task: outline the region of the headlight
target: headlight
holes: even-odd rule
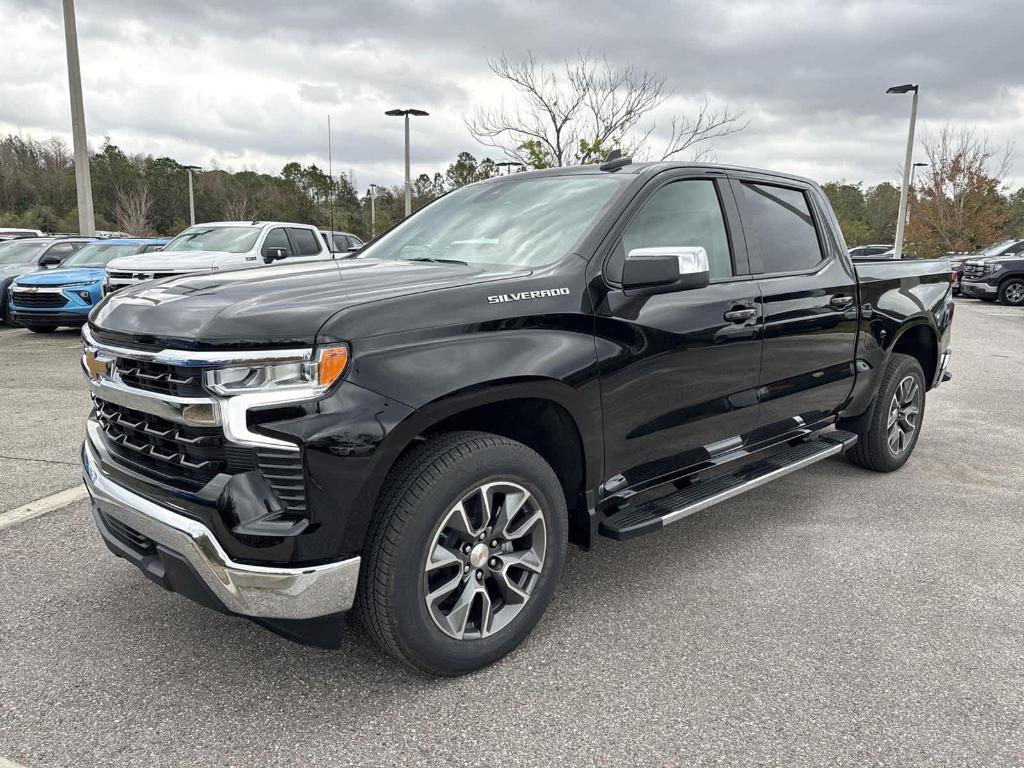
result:
[[[1002,264],[985,264],[984,267],[984,274],[991,274],[997,272],[1001,268]]]
[[[252,364],[209,371],[206,375],[207,388],[219,395],[228,396],[239,394],[259,392],[281,392],[295,389],[299,395],[313,395],[325,392],[339,379],[346,369],[349,358],[349,349],[347,344],[321,348],[318,352],[315,360],[278,363],[264,365]]]

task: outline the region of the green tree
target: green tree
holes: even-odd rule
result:
[[[867,224],[871,231],[872,242],[879,243],[893,243],[895,239],[895,231],[899,208],[900,192],[895,186],[888,182],[883,182],[870,188],[865,196],[865,217]]]
[[[845,240],[848,246],[864,245],[871,242],[872,230],[865,220],[866,212],[865,197],[860,184],[851,184],[840,182],[830,182],[823,185],[823,189],[837,217]]]

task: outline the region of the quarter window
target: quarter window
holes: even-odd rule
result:
[[[744,182],[742,186],[744,202],[743,211],[743,225],[749,252],[764,273],[776,273],[809,270],[823,260],[820,243],[806,195],[803,191],[782,187]]]
[[[711,279],[727,278],[734,274],[725,223],[714,180],[690,179],[670,183],[655,192],[628,224],[622,236],[621,246],[609,266],[609,277],[616,281],[621,279],[622,265],[625,255],[635,248],[658,247],[703,247],[707,253]]]

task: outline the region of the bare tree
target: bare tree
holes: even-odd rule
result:
[[[221,213],[226,221],[246,221],[252,217],[252,202],[246,189],[239,184],[233,184],[226,190],[221,206]]]
[[[119,229],[133,236],[144,236],[150,233],[151,227],[149,220],[149,215],[152,204],[148,189],[144,184],[140,184],[127,190],[121,187],[115,187],[113,204],[110,211],[115,223]]]
[[[588,53],[580,53],[559,72],[550,71],[529,52],[524,60],[514,60],[505,56],[487,62],[493,74],[520,94],[515,107],[479,108],[465,123],[477,142],[500,149],[506,156],[536,168],[568,166],[600,161],[614,147],[634,156],[649,156],[648,144],[656,129],[649,116],[672,96],[663,77],[628,66],[621,69]],[[706,98],[695,116],[676,115],[672,118],[669,138],[661,151],[653,154],[663,160],[690,151],[695,157],[708,154],[707,141],[741,131],[747,126],[742,115],[725,108],[714,108]]]
[[[943,253],[969,251],[992,242],[1002,236],[1008,214],[1000,190],[1012,166],[1013,146],[1010,142],[1001,148],[994,147],[987,135],[978,133],[974,127],[945,125],[937,130],[924,130],[921,141],[930,167],[913,191],[907,238],[922,255],[939,255]]]

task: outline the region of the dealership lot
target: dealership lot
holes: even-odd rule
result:
[[[925,431],[909,465],[893,475],[876,475],[830,460],[683,521],[658,535],[620,544],[601,540],[591,554],[571,551],[560,589],[545,619],[522,648],[492,668],[458,680],[430,680],[397,667],[373,648],[355,622],[348,623],[349,641],[337,652],[299,647],[242,620],[216,614],[159,589],[103,548],[84,501],[0,531],[0,756],[27,766],[98,765],[141,766],[469,764],[548,765],[583,764],[1019,764],[1024,761],[1024,525],[1024,451],[1024,313],[1017,309],[960,300],[954,326],[954,380],[929,397]],[[77,484],[77,447],[88,406],[75,331],[42,336],[0,327],[3,361],[0,467],[0,509],[9,510]]]

